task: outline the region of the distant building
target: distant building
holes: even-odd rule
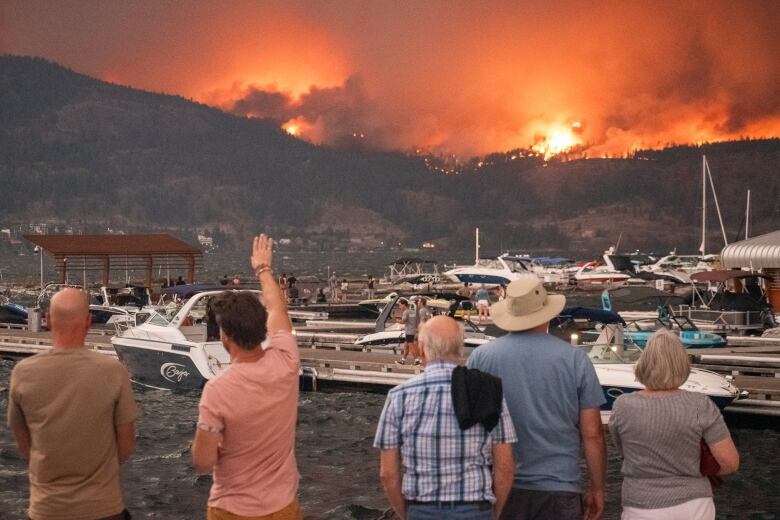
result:
[[[12,236],[11,229],[5,228],[0,230],[0,240],[9,241],[11,240]]]
[[[29,227],[31,233],[34,234],[47,234],[48,232],[48,224],[44,223],[36,223],[34,224],[30,224]]]
[[[197,239],[201,246],[206,247],[213,247],[213,237],[208,236],[200,234],[197,234]]]

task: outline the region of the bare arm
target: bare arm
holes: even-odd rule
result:
[[[731,474],[737,471],[739,467],[740,458],[731,436],[711,445],[708,445],[713,456],[720,466],[720,470],[717,475],[726,475]]]
[[[267,327],[269,334],[279,331],[292,332],[292,326],[288,314],[286,300],[271,270],[273,240],[264,233],[254,239],[251,261],[252,267],[258,275],[263,293],[263,302],[268,312]]]
[[[116,439],[118,458],[120,464],[122,464],[128,460],[134,449],[135,445],[135,436],[134,420],[116,427]]]
[[[495,511],[495,518],[499,518],[509,496],[514,478],[514,462],[513,458],[512,445],[507,443],[493,444],[492,450],[493,458],[493,490],[496,498]]]
[[[588,408],[580,411],[580,428],[589,479],[589,486],[584,498],[585,502],[585,520],[601,520],[604,509],[604,498],[606,474],[606,448],[601,416],[599,408]]]
[[[221,435],[218,433],[210,432],[197,428],[191,450],[193,466],[197,472],[203,474],[211,472],[218,461],[218,452]]]
[[[394,510],[401,520],[405,520],[407,507],[406,500],[402,493],[402,476],[400,451],[397,447],[392,449],[382,449],[380,457],[380,478],[386,495],[391,506]]]
[[[31,447],[31,439],[29,431],[26,425],[14,425],[12,429],[16,442],[17,447],[19,451],[25,459],[29,460]]]

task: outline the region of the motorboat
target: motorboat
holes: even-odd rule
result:
[[[89,310],[93,327],[115,327],[119,325],[126,326],[130,324],[134,325],[146,319],[156,307],[149,306],[148,302],[138,305],[134,303],[129,305],[115,305],[111,299],[110,294],[106,287],[102,287],[98,294],[89,293]],[[65,283],[49,283],[39,292],[35,306],[46,311],[54,294],[64,289],[69,288],[84,289],[80,285]],[[116,291],[111,291],[115,294],[119,292],[118,288]]]
[[[23,306],[7,301],[0,297],[0,323],[7,324],[27,324],[28,316],[27,310]]]
[[[726,347],[727,343],[723,337],[714,333],[702,331],[691,321],[685,317],[677,317],[670,314],[650,320],[639,320],[629,323],[626,327],[625,336],[639,347],[644,348],[652,335],[660,329],[665,328],[679,337],[686,349]]]
[[[607,422],[615,399],[623,394],[640,390],[645,387],[637,380],[634,372],[635,366],[641,354],[641,349],[629,339],[624,337],[624,320],[615,313],[598,309],[576,307],[564,309],[558,317],[551,322],[551,333],[563,338],[568,335],[573,346],[584,350],[593,364],[607,401],[601,408],[603,422]],[[690,376],[679,389],[707,394],[721,410],[740,397],[740,392],[733,384],[732,379],[704,369],[691,368]],[[602,329],[595,341],[579,343],[581,322],[589,324],[598,323]]]
[[[623,285],[632,277],[630,275],[616,271],[612,268],[597,261],[583,263],[573,277],[578,285],[587,287],[598,286],[606,286],[615,287]]]
[[[396,295],[386,303],[376,321],[374,332],[365,335],[355,340],[355,345],[377,349],[385,348],[395,350],[401,348],[404,342],[404,329],[403,325],[394,321],[401,316],[397,305],[402,296]],[[469,320],[460,320],[464,326],[464,339],[465,353],[469,353],[475,348],[495,338],[484,333]],[[441,304],[426,298],[426,304],[433,315],[447,314],[453,316],[454,310],[451,302],[445,301]],[[416,310],[420,296],[412,296],[408,298],[411,310]]]
[[[574,275],[578,269],[576,265],[571,259],[564,257],[535,257],[530,259],[529,267],[545,284],[558,285],[569,285],[574,283]]]
[[[387,285],[394,285],[408,283],[413,285],[434,284],[441,282],[444,278],[439,271],[438,265],[437,261],[414,257],[403,257],[395,260],[387,265],[388,269],[388,273],[383,280],[377,282]]]
[[[472,284],[483,284],[490,286],[507,285],[513,281],[530,276],[538,277],[529,267],[528,262],[514,256],[502,255],[494,258],[479,258],[473,266],[457,267],[447,271],[445,275],[454,281]]]
[[[638,266],[636,271],[641,272],[651,273],[663,278],[680,283],[686,284],[691,282],[691,274],[713,270],[715,264],[718,260],[718,255],[678,255],[675,253],[671,253],[650,264]]]
[[[159,389],[199,391],[207,382],[229,369],[231,362],[229,354],[219,339],[218,328],[208,322],[207,306],[210,299],[223,292],[223,290],[200,292],[189,298],[169,322],[162,314],[155,312],[143,323],[126,329],[110,340],[121,362],[127,367],[132,381],[143,386]],[[306,378],[311,369],[301,369],[301,376]],[[249,292],[261,297],[260,291],[254,290]]]
[[[766,329],[778,326],[766,293],[766,284],[767,276],[757,273],[739,270],[713,270],[691,274],[691,284],[693,292],[690,304],[677,306],[672,310],[675,316],[691,320],[699,329],[709,332],[740,335],[755,334],[759,335]]]
[[[614,287],[622,286],[630,281],[634,277],[633,266],[628,256],[615,254],[614,248],[611,248],[602,255],[602,259],[581,264],[574,275],[577,284],[584,287],[599,287],[603,286]],[[644,280],[639,279],[637,283],[644,283]]]

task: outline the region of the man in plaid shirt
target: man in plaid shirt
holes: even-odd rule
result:
[[[451,389],[452,372],[462,359],[463,341],[463,326],[449,317],[440,316],[431,319],[421,327],[418,336],[426,364],[425,372],[396,387],[389,392],[377,429],[374,446],[381,449],[381,478],[388,500],[401,519],[443,518],[478,519],[497,518],[508,496],[514,475],[514,468],[511,444],[517,440],[505,400],[497,426],[488,432],[481,423],[461,431],[453,405]]]

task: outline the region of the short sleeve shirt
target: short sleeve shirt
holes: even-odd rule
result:
[[[517,439],[504,401],[498,425],[489,432],[479,423],[466,430],[460,430],[452,401],[451,380],[455,363],[435,361],[428,364],[424,373],[396,387],[389,392],[377,429],[374,446],[381,449],[399,448],[404,471],[402,490],[407,500],[432,501],[494,501],[491,470],[493,444],[514,443]]]
[[[418,318],[416,312],[409,308],[403,311],[401,319],[404,324],[404,330],[406,335],[415,335],[417,332],[417,324]]]
[[[581,410],[600,407],[606,400],[592,364],[583,351],[551,335],[531,332],[513,332],[474,349],[467,362],[468,367],[479,369],[501,378],[506,399],[519,442],[513,446],[516,468],[514,486],[518,488],[545,491],[580,492],[581,438],[579,428],[579,415]]]
[[[680,391],[669,394],[644,395],[638,392],[622,395],[615,400],[609,424],[610,436],[623,456],[622,473],[624,477],[622,489],[622,504],[626,506],[648,509],[671,507],[693,499],[713,496],[709,480],[700,474],[700,443],[702,439],[710,445],[730,437],[721,413],[709,397],[702,393]]]
[[[41,353],[19,362],[12,372],[9,396],[8,423],[11,428],[27,427],[31,438],[31,450],[29,464],[30,496],[30,518],[48,520],[92,520],[120,513],[124,508],[119,476],[119,467],[115,428],[135,420],[137,410],[127,371],[117,359],[84,349],[67,349]]]
[[[278,331],[270,337],[268,347],[258,361],[251,363],[233,363],[229,370],[206,384],[199,405],[198,428],[223,435],[218,460],[213,473],[213,481],[208,504],[241,516],[262,516],[277,512],[291,503],[296,496],[299,478],[295,456],[295,430],[297,415],[299,372],[299,354],[296,340],[290,332]]]

